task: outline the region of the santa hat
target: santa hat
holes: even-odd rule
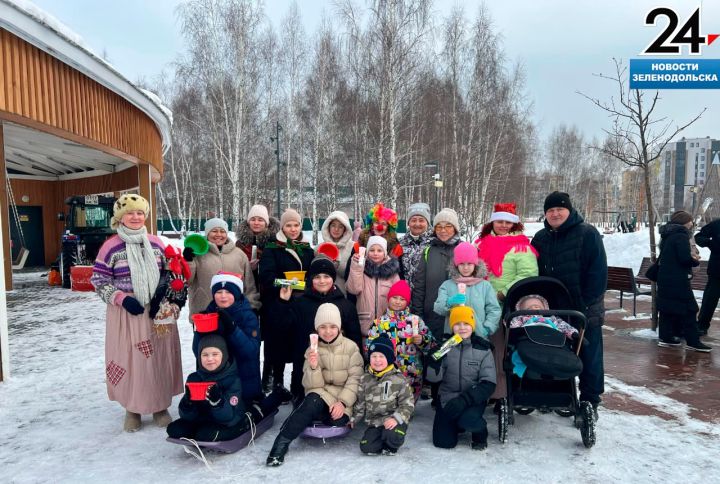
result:
[[[497,221],[507,221],[513,223],[519,223],[520,221],[519,217],[516,214],[516,203],[499,203],[494,205],[494,210],[490,218],[490,222]]]
[[[242,279],[242,275],[229,272],[220,271],[220,272],[212,277],[211,284],[211,291],[213,295],[219,290],[224,289],[232,293],[236,300],[243,292],[244,287]]]

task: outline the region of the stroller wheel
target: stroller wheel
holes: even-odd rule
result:
[[[534,411],[535,409],[533,408],[521,407],[517,407],[513,410],[518,413],[522,415],[528,415]]]
[[[498,408],[498,438],[501,443],[505,443],[507,436],[508,429],[509,423],[509,409],[507,399],[503,398],[503,399],[498,400],[499,405]]]
[[[558,415],[562,417],[568,418],[574,416],[574,412],[571,410],[567,410],[557,409],[553,411]]]
[[[580,407],[579,411],[581,422],[580,430],[583,444],[586,448],[591,448],[596,443],[595,424],[593,408],[590,402],[582,401],[584,402],[580,402]]]

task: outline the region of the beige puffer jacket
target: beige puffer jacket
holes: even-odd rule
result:
[[[310,350],[306,349],[302,383],[307,396],[310,393],[317,393],[329,407],[340,401],[346,406],[344,413],[349,417],[352,417],[352,409],[356,401],[360,380],[364,372],[363,368],[364,362],[357,345],[340,334],[330,345],[319,339],[318,351],[319,355],[317,369],[311,369],[307,360]]]
[[[256,310],[260,308],[261,303],[252,272],[247,256],[228,239],[220,251],[216,245],[210,243],[209,251],[204,255],[195,257],[189,264],[191,272],[191,276],[189,280],[189,304],[190,314],[194,314],[206,309],[212,299],[212,295],[210,286],[212,277],[220,271],[224,271],[242,274],[244,289],[244,294],[252,308]]]

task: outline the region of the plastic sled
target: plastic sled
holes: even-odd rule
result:
[[[274,418],[278,411],[276,411],[268,415],[255,425],[255,434],[253,435],[250,429],[234,439],[226,441],[208,442],[200,441],[196,441],[197,445],[202,448],[211,450],[222,453],[234,453],[246,447],[254,437],[255,439],[271,428],[274,422]],[[190,440],[178,439],[168,437],[166,440],[171,443],[191,447],[195,446]]]
[[[308,438],[322,439],[323,440],[342,437],[348,434],[351,430],[349,426],[341,426],[343,427],[325,425],[320,422],[316,422],[303,430],[301,436]]]

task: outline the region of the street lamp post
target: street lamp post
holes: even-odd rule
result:
[[[689,190],[692,194],[692,205],[691,214],[694,218],[695,214],[696,200],[696,195],[698,191],[698,186],[694,184],[685,184],[684,187],[690,187]]]
[[[278,121],[276,121],[276,127],[275,136],[270,136],[270,141],[276,144],[275,150],[276,158],[276,210],[277,218],[280,219],[281,215],[281,201],[280,178],[280,170],[281,166],[280,155],[280,149],[279,138],[282,128]]]
[[[435,173],[431,176],[434,182],[435,192],[433,206],[433,215],[437,214],[438,210],[439,198],[439,190],[443,187],[443,183],[439,170],[439,160],[433,160],[425,163],[423,168],[434,168]]]

